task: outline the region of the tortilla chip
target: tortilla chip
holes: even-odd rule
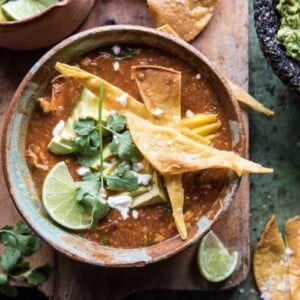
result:
[[[165,24],[165,25],[158,27],[157,30],[164,32],[176,37],[180,38],[180,37],[177,33],[169,24]]]
[[[142,66],[136,66],[132,67],[132,78],[136,81],[140,94],[147,109],[151,114],[151,118],[155,124],[167,125],[176,127],[180,124],[178,122],[181,117],[181,73],[172,69],[156,66],[144,65]],[[184,219],[183,209],[184,201],[184,190],[182,184],[182,175],[171,175],[164,177],[171,204],[173,215],[177,229],[182,239],[187,239],[187,231]],[[161,112],[158,116],[154,116],[156,111]],[[177,123],[173,121],[177,119]]]
[[[271,110],[266,107],[265,106],[250,95],[244,90],[227,79],[228,82],[233,92],[239,103],[243,104],[248,107],[252,108],[254,110],[262,113],[268,116],[270,116],[274,115],[274,111]]]
[[[172,69],[158,66],[146,65],[140,66],[132,66],[132,78],[136,81],[140,94],[147,109],[150,113],[155,124],[159,124],[173,126],[178,126],[181,118],[181,73]]]
[[[169,127],[156,125],[129,112],[127,114],[127,123],[131,133],[134,142],[142,153],[161,174],[166,175],[173,175],[197,171],[210,168],[226,168],[234,170],[239,176],[243,174],[252,173],[269,173],[274,170],[262,167],[261,165],[249,161],[230,151],[222,151],[206,145],[199,144],[181,134],[174,129]]]
[[[167,24],[182,38],[187,41],[193,40],[205,27],[209,22],[212,17],[213,13],[213,6],[215,3],[215,1],[211,1],[187,0],[177,1],[179,0],[147,0],[147,1],[153,21],[156,27],[159,27]]]
[[[147,118],[148,114],[144,105],[117,87],[97,76],[83,70],[77,67],[57,62],[55,67],[57,71],[64,75],[68,77],[72,77],[92,92],[97,96],[99,93],[99,86],[102,81],[104,82],[104,99],[103,104],[104,108],[114,110],[124,115],[127,110],[129,110],[138,115]]]
[[[262,294],[271,299],[289,300],[290,298],[289,280],[287,258],[285,252],[285,245],[278,228],[277,222],[274,214],[267,224],[259,242],[256,247],[254,257],[254,274],[257,286]]]
[[[300,216],[296,216],[286,222],[285,227],[285,236],[287,247],[289,247],[289,255],[290,253],[289,262],[289,278],[291,294],[291,300],[300,300]]]

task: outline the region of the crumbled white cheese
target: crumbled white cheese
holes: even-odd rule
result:
[[[144,164],[140,162],[136,163],[135,162],[132,166],[132,168],[135,172],[139,172],[140,171],[144,168]]]
[[[109,110],[109,115],[115,115],[117,113],[116,110]]]
[[[263,292],[260,297],[261,299],[266,300],[272,300],[272,298],[268,293],[264,292]]]
[[[122,167],[126,169],[126,170],[130,170],[131,168],[130,164],[124,161],[120,164],[120,167]]]
[[[138,174],[140,173],[133,172],[134,176],[135,175],[138,180],[138,184],[141,185],[148,186],[150,183],[152,179],[152,175],[148,174]]]
[[[160,108],[154,108],[156,109],[152,110],[152,115],[156,117],[162,117],[163,113],[164,115],[164,110]]]
[[[133,219],[138,219],[139,215],[139,212],[136,210],[132,210],[132,215]]]
[[[132,203],[132,197],[131,197],[127,195],[115,195],[117,196],[112,196],[108,197],[108,204],[110,207],[119,211],[123,219],[124,220],[125,220],[129,217],[128,212],[129,214],[129,209]]]
[[[293,253],[292,248],[291,250],[288,246],[286,249],[285,247],[285,255],[289,256],[293,255]]]
[[[188,109],[185,114],[186,118],[190,118],[190,117],[194,116],[194,112],[192,110]]]
[[[114,71],[119,71],[120,67],[120,66],[119,62],[115,62],[114,61],[113,66]]]
[[[120,96],[116,98],[116,101],[120,103],[121,105],[125,107],[127,104],[127,102],[128,94],[125,93]]]
[[[83,176],[90,172],[90,169],[85,167],[81,167],[77,169],[77,173],[79,176]]]
[[[196,74],[196,79],[199,80],[201,79],[201,74],[199,73]]]
[[[182,208],[183,207],[178,207],[176,210],[176,212],[181,213],[183,211]]]
[[[54,128],[52,132],[52,136],[54,137],[60,134],[62,131],[64,127],[65,122],[62,120],[60,120]]]
[[[172,119],[174,123],[179,123],[180,122],[180,118],[178,116],[174,116]]]
[[[121,50],[120,46],[116,45],[115,44],[112,48],[112,53],[113,51],[114,55],[119,55],[121,51]]]
[[[168,146],[172,146],[173,142],[172,140],[168,140],[167,143]]]
[[[245,290],[244,288],[239,288],[239,293],[242,294],[246,291]]]

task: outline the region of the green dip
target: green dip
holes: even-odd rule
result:
[[[287,55],[291,57],[296,61],[300,62],[300,0],[280,0],[279,3],[276,7],[281,16],[281,25],[277,35],[279,42],[285,47]]]

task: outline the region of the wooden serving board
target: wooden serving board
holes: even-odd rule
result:
[[[39,288],[49,297],[56,300],[98,299],[100,294],[102,299],[119,299],[135,291],[155,289],[197,290],[204,289],[222,289],[235,286],[245,279],[249,270],[250,251],[249,246],[249,184],[248,177],[244,177],[239,190],[229,210],[213,228],[218,235],[228,247],[238,250],[240,255],[240,262],[237,270],[229,280],[219,285],[211,285],[201,277],[197,269],[195,255],[197,247],[193,246],[172,258],[146,267],[129,269],[115,269],[96,267],[76,262],[56,252],[44,243],[42,250],[32,258],[32,265],[47,261],[52,263],[54,269],[51,278]],[[248,81],[248,12],[247,1],[235,0],[219,0],[214,16],[209,25],[193,44],[215,63],[231,80],[247,89]],[[79,30],[86,29],[107,24],[131,24],[149,26],[153,26],[145,1],[139,0],[97,0],[95,5],[89,17]],[[45,51],[18,52],[0,49],[0,101],[1,129],[3,122],[4,116],[12,96],[20,81],[31,66]],[[5,185],[1,168],[0,183],[1,192],[0,199],[0,226],[7,224],[13,224],[20,218],[10,198]],[[247,117],[244,113],[246,127],[248,132]]]

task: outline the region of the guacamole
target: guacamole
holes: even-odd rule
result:
[[[281,16],[281,25],[277,35],[279,42],[285,47],[287,55],[291,57],[296,61],[300,62],[300,0],[279,0],[279,4],[276,7]]]

